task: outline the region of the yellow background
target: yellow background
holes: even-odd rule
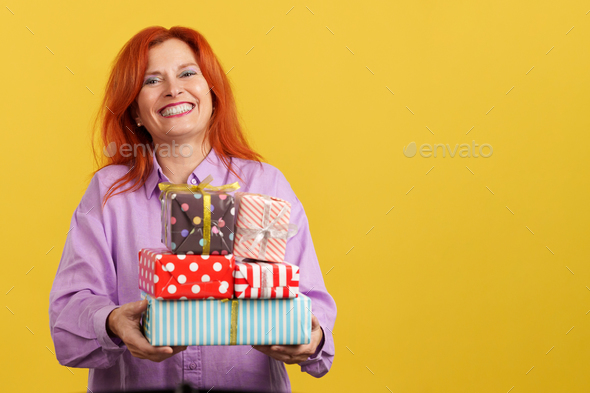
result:
[[[590,314],[589,169],[590,5],[587,1],[401,2],[352,1],[178,2],[145,1],[53,2],[9,0],[0,12],[2,99],[2,272],[0,279],[2,342],[1,391],[84,392],[88,370],[62,367],[55,360],[48,322],[48,297],[73,212],[87,186],[93,166],[90,148],[90,121],[99,104],[111,60],[130,37],[144,27],[183,25],[197,29],[208,39],[232,81],[241,116],[254,147],[285,174],[306,210],[325,281],[339,308],[334,335],[337,354],[331,371],[320,380],[299,372],[299,366],[288,367],[295,392],[373,391],[378,392],[581,392],[590,390]],[[492,144],[494,154],[490,158],[405,157],[402,149],[410,143]]]

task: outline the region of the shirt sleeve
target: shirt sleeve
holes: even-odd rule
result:
[[[307,360],[299,364],[302,372],[306,372],[315,377],[321,377],[328,372],[332,364],[335,353],[334,342],[332,332],[335,322],[337,311],[335,301],[326,289],[310,232],[309,223],[302,204],[296,196],[287,180],[281,174],[277,186],[277,196],[291,202],[291,212],[290,221],[298,226],[298,233],[287,241],[285,261],[299,266],[300,280],[298,289],[312,300],[312,312],[318,319],[324,335],[314,354]]]
[[[62,255],[50,293],[49,317],[51,334],[55,348],[56,356],[60,364],[65,366],[87,368],[106,368],[112,366],[120,355],[127,349],[119,338],[111,338],[106,331],[106,320],[111,311],[117,307],[117,286],[115,265],[105,230],[101,202],[102,204],[101,182],[96,173],[74,212]]]

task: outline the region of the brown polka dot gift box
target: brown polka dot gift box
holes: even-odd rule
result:
[[[234,254],[217,255],[175,254],[165,248],[157,249],[146,248],[139,251],[139,289],[158,299],[229,299],[233,298],[234,282],[233,273],[235,266]]]
[[[175,253],[180,254],[224,255],[233,254],[235,215],[234,197],[228,193],[236,190],[240,187],[237,182],[222,186],[209,186],[212,176],[207,176],[199,185],[175,184],[167,182],[159,183],[161,205],[162,233],[161,238],[163,244]]]
[[[269,262],[283,262],[288,239],[296,234],[298,230],[296,225],[290,222],[291,204],[287,201],[276,197],[253,193],[235,192],[237,210],[234,247],[234,255]]]

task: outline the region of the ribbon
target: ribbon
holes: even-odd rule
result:
[[[239,182],[236,182],[221,186],[211,186],[210,184],[213,179],[209,174],[204,180],[197,185],[178,184],[167,182],[162,182],[158,184],[161,191],[160,198],[162,205],[162,242],[167,245],[168,237],[168,231],[169,227],[165,218],[169,217],[168,210],[168,205],[164,202],[169,200],[168,195],[173,192],[186,192],[187,189],[194,194],[199,193],[203,195],[204,210],[203,229],[203,237],[204,241],[202,254],[207,256],[210,252],[211,230],[211,212],[210,208],[211,198],[211,192],[215,194],[234,191],[240,188]]]
[[[210,191],[216,191],[229,192],[234,191],[240,188],[238,181],[233,183],[221,186],[213,186],[209,185],[213,179],[211,175],[208,175],[202,182],[197,185],[181,184],[172,183],[168,182],[162,182],[158,184],[159,188],[163,191],[183,191],[187,189],[193,193],[197,192],[201,192],[205,190]]]
[[[238,308],[239,304],[237,299],[234,299],[230,301],[232,302],[231,306],[231,312],[230,335],[230,345],[236,345],[237,343],[237,328],[238,312]],[[221,299],[221,302],[225,302],[229,301],[229,299]]]
[[[260,282],[261,294],[265,289],[269,289],[274,287],[274,272],[270,269],[273,269],[265,265],[259,265],[260,267]]]
[[[246,222],[247,228],[240,227],[238,230],[242,236],[238,242],[240,244],[249,239],[253,239],[252,246],[260,242],[260,247],[257,259],[265,260],[266,256],[266,251],[269,238],[284,239],[288,239],[296,235],[298,231],[298,226],[292,223],[286,224],[277,224],[278,222],[288,209],[287,205],[283,206],[275,218],[270,221],[270,214],[272,203],[271,197],[265,195],[258,195],[264,198],[264,209],[262,223],[261,227],[253,223],[246,217],[244,217]]]
[[[219,220],[215,220],[211,219],[210,222],[212,227],[217,227],[218,231],[219,231],[222,247],[225,247],[225,249],[229,250],[230,248],[226,241],[224,237],[221,237],[224,234],[221,232],[221,228],[219,225]],[[204,238],[204,227],[205,223],[203,221],[203,227],[197,227],[196,229]],[[195,230],[195,228],[193,228],[189,234],[192,234]]]
[[[204,209],[203,228],[203,249],[202,254],[207,255],[210,253],[211,222],[210,199],[210,194],[202,190],[203,198]]]

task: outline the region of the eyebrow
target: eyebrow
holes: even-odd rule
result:
[[[188,63],[181,64],[178,68],[179,69],[184,68],[190,65],[198,66],[196,63],[192,62]],[[159,71],[149,71],[151,72],[146,72],[146,76],[156,75],[160,75],[163,74]]]

